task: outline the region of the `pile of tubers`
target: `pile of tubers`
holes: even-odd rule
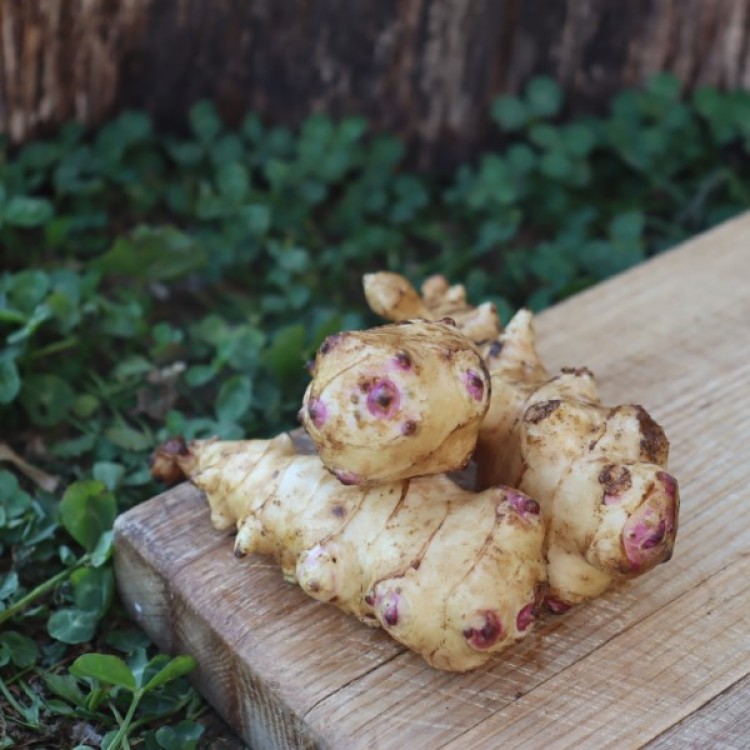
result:
[[[677,482],[666,470],[669,444],[662,430],[641,406],[602,406],[590,370],[570,367],[551,377],[536,353],[532,314],[522,309],[502,331],[494,305],[469,306],[462,285],[450,286],[442,276],[430,277],[419,294],[401,275],[377,272],[363,279],[369,307],[393,324],[359,332],[344,332],[328,337],[318,351],[299,417],[318,453],[301,453],[288,433],[267,441],[170,440],[154,452],[152,474],[168,483],[186,477],[205,492],[216,529],[236,529],[235,554],[262,553],[276,558],[287,581],[296,583],[313,598],[333,604],[367,624],[381,627],[436,668],[461,672],[475,668],[528,634],[543,608],[558,614],[602,594],[613,581],[636,577],[671,557],[677,528],[679,498]],[[476,488],[466,490],[451,473],[465,468],[473,456]]]

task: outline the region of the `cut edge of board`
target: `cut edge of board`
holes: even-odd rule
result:
[[[127,532],[140,521],[134,519],[136,511],[144,512],[146,503],[161,503],[168,491],[118,517],[115,522],[114,566],[121,600],[134,620],[160,649],[171,654],[189,654],[196,657],[196,669],[190,676],[190,681],[221,716],[232,727],[256,750],[267,748],[296,748],[307,750],[327,747],[323,741],[285,701],[275,695],[265,679],[247,666],[240,675],[232,655],[232,648],[180,591],[173,587],[129,537]],[[207,659],[224,662],[226,666],[221,672],[230,684],[228,690],[217,682],[219,675],[205,665]],[[191,610],[191,632],[177,629],[174,624],[180,621],[179,611]],[[190,485],[185,484],[170,491],[191,495],[203,502],[202,493]],[[228,694],[231,700],[219,698]]]

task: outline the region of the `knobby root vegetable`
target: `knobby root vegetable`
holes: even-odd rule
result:
[[[492,377],[493,401],[481,430],[476,454],[480,486],[507,481],[540,501],[548,525],[547,544],[550,608],[557,612],[600,595],[614,580],[638,576],[671,557],[676,536],[679,501],[677,482],[666,470],[669,444],[662,429],[640,405],[602,406],[592,373],[585,368],[568,368],[550,379],[536,352],[531,313],[523,310],[515,316],[499,340],[500,350],[487,358]]]
[[[545,574],[543,555],[544,531],[539,505],[521,492],[497,486],[476,494],[461,488],[444,476],[433,476],[365,488],[342,485],[314,455],[301,455],[287,434],[268,441],[195,441],[187,445],[173,439],[156,451],[152,465],[154,477],[174,481],[181,472],[207,494],[213,526],[222,531],[236,526],[235,555],[256,552],[272,556],[280,563],[285,579],[299,584],[312,598],[331,603],[369,625],[377,625],[439,669],[461,671],[476,668],[530,631],[542,596]]]
[[[467,303],[464,285],[449,285],[443,276],[436,275],[429,278],[422,284],[422,297],[403,276],[389,272],[379,272],[363,276],[364,292],[369,305],[374,312],[384,318],[396,322],[420,318],[427,320],[439,320],[447,317],[454,320],[459,330],[469,339],[475,342],[495,341],[501,332],[496,307],[492,302],[475,307]]]
[[[669,445],[662,429],[641,406],[627,405],[610,408],[601,405],[592,373],[587,368],[568,368],[551,378],[537,355],[532,314],[522,309],[511,321],[505,331],[493,339],[486,337],[486,327],[475,342],[481,346],[491,377],[491,404],[480,430],[476,454],[479,488],[499,483],[516,487],[539,501],[548,527],[546,546],[549,585],[547,604],[558,613],[601,594],[614,580],[638,576],[671,557],[677,529],[679,498],[677,481],[666,471]],[[420,298],[403,278],[397,285],[392,276],[379,274],[381,290],[374,310],[390,320],[401,316],[401,308],[388,309],[388,300]],[[429,318],[441,303],[423,300],[423,311]],[[433,280],[432,285],[448,297],[452,288]],[[381,291],[383,287],[401,289],[401,296]],[[471,318],[471,309],[461,297],[465,315]]]
[[[317,447],[323,463],[345,484],[369,485],[455,470],[465,466],[474,450],[481,422],[489,405],[489,377],[482,358],[472,343],[450,323],[418,320],[361,331],[339,333],[327,338],[319,349],[314,363],[313,378],[305,394],[300,416],[302,423]]]

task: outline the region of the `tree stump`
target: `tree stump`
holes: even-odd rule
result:
[[[688,88],[703,83],[733,88],[750,86],[750,0],[633,0],[615,3],[602,0],[327,0],[173,0],[4,0],[0,5],[0,126],[14,143],[40,135],[71,117],[94,125],[124,107],[146,108],[163,127],[183,124],[187,107],[200,98],[213,98],[230,123],[252,110],[271,122],[294,125],[312,112],[365,115],[377,129],[399,133],[409,144],[419,167],[447,166],[474,153],[492,133],[487,112],[497,94],[518,91],[532,74],[548,74],[563,82],[572,111],[597,109],[618,89],[637,84],[657,70],[674,71]]]

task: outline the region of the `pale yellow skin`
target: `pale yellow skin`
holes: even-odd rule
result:
[[[515,487],[539,501],[548,529],[546,545],[549,586],[547,601],[552,610],[560,611],[600,595],[615,579],[637,577],[671,556],[677,529],[679,495],[676,481],[666,471],[669,444],[662,430],[640,406],[603,407],[592,375],[586,368],[565,370],[558,376],[550,377],[536,352],[532,313],[521,310],[501,335],[489,339],[490,329],[484,325],[476,342],[481,345],[491,377],[491,404],[480,430],[476,455],[479,488],[499,483]],[[404,278],[391,274],[378,274],[377,284],[369,281],[375,311],[387,318],[398,318],[402,311],[387,308],[391,300],[420,298]],[[436,315],[441,306],[440,295],[420,299],[424,315]],[[453,288],[430,280],[432,287],[447,295]],[[471,308],[461,295],[463,313],[471,320]]]
[[[255,552],[271,555],[280,563],[286,580],[298,583],[312,598],[332,603],[370,625],[381,625],[396,639],[423,656],[431,666],[459,672],[475,668],[530,632],[545,577],[543,554],[544,528],[538,505],[516,491],[498,487],[475,493],[462,489],[443,475],[365,488],[344,486],[325,469],[316,455],[299,455],[291,439],[285,434],[269,441],[197,441],[190,444],[187,452],[163,459],[176,462],[195,485],[207,492],[213,526],[221,530],[237,527],[235,551],[238,556]]]
[[[463,334],[472,341],[480,343],[497,339],[501,331],[495,304],[487,303],[474,307],[467,302],[465,290],[462,285],[449,286],[444,277],[437,275],[428,278],[422,285],[421,296],[403,276],[389,272],[378,272],[363,276],[363,287],[368,304],[375,313],[388,320],[402,321],[420,318],[428,320],[452,319]]]
[[[307,389],[300,415],[304,427],[316,445],[322,462],[345,483],[367,486],[418,476],[448,472],[464,467],[474,451],[481,423],[489,405],[489,377],[483,359],[474,345],[453,324],[417,320],[360,331],[340,333],[330,337],[323,343],[316,357],[312,380]]]
[[[637,577],[671,556],[677,529],[679,502],[676,481],[666,473],[669,446],[662,430],[640,406],[626,405],[609,408],[601,405],[592,374],[584,368],[567,370],[550,379],[536,353],[531,313],[520,311],[499,340],[503,347],[495,357],[487,356],[494,390],[491,407],[481,429],[476,454],[480,487],[500,482],[512,484],[539,501],[549,526],[547,542],[549,600],[553,607],[578,604],[601,594],[615,579]]]

